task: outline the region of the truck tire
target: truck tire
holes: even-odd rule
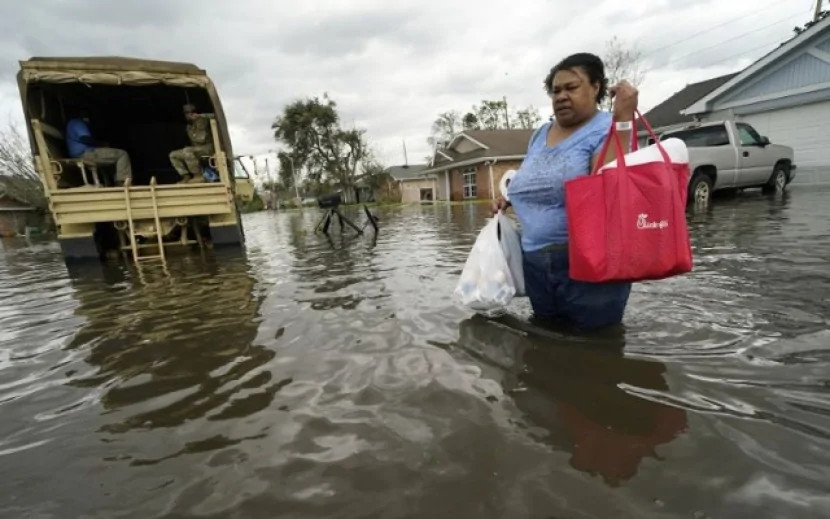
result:
[[[102,255],[99,242],[93,234],[88,236],[59,237],[58,241],[66,264],[90,261],[99,261]]]
[[[711,177],[707,174],[703,172],[695,172],[689,184],[688,204],[692,205],[703,206],[709,205],[711,199],[713,188],[713,182]]]
[[[763,191],[771,193],[779,193],[784,191],[789,181],[789,166],[785,164],[776,164],[776,165],[767,184],[763,186]]]

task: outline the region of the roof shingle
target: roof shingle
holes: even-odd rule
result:
[[[423,177],[427,168],[427,164],[415,164],[411,165],[407,165],[391,166],[385,171],[396,180],[408,180]]]
[[[693,104],[737,75],[739,73],[733,73],[688,85],[647,112],[644,116],[649,123],[654,129],[693,121],[693,117],[681,114],[680,111]],[[645,129],[642,125],[638,123],[638,129]]]
[[[463,153],[459,153],[453,150],[441,150],[435,154],[435,167],[445,167],[453,163],[462,162],[478,159],[485,160],[489,158],[512,156],[522,156],[526,154],[529,141],[535,129],[512,129],[510,130],[469,130],[462,133],[487,146],[487,150],[479,148]],[[443,156],[442,152],[453,159],[451,160]]]

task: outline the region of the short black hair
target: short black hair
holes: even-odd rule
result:
[[[565,58],[552,68],[544,81],[544,86],[547,93],[551,94],[553,90],[553,79],[557,72],[564,70],[571,70],[575,68],[580,68],[585,72],[592,84],[599,84],[599,89],[596,98],[596,103],[601,103],[607,95],[608,81],[605,75],[605,70],[603,61],[597,55],[590,53],[576,53]]]

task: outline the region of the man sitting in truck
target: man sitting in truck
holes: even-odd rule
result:
[[[72,158],[78,158],[85,162],[99,166],[115,165],[115,177],[116,185],[123,185],[126,180],[132,176],[130,157],[125,150],[108,147],[107,143],[94,138],[89,126],[89,114],[84,108],[76,111],[76,117],[72,118],[67,122],[65,136],[68,154]]]
[[[213,155],[214,151],[212,136],[209,120],[211,115],[197,113],[195,105],[187,104],[182,108],[187,122],[187,132],[191,145],[171,152],[169,156],[171,163],[181,177],[180,183],[201,183],[205,181],[199,161],[201,157]]]

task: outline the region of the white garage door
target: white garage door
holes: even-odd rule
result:
[[[790,146],[794,149],[795,161],[799,172],[821,170],[830,171],[830,105],[830,101],[816,103],[745,116],[740,117],[740,120],[748,123],[754,127],[760,134],[768,137],[772,143]]]

